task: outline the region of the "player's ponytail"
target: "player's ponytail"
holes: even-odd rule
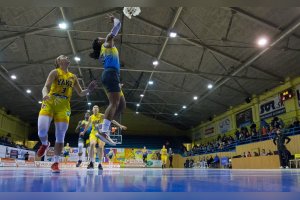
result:
[[[59,68],[58,59],[57,57],[55,60],[55,61],[54,65],[56,69]]]
[[[97,38],[93,41],[92,46],[92,47],[94,51],[88,55],[90,56],[90,57],[94,59],[99,59],[100,55],[101,47],[101,45],[98,38]]]

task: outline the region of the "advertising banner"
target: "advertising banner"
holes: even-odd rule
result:
[[[218,132],[223,134],[231,130],[231,121],[229,117],[227,117],[219,121],[218,126],[219,130],[220,131]]]
[[[265,101],[261,103],[260,103],[259,107],[260,115],[260,119],[265,119],[269,118],[285,113],[286,111],[285,107],[283,103],[280,99],[280,96],[278,95],[273,97],[272,97]]]
[[[0,145],[0,158],[13,158],[23,160],[25,159],[24,156],[28,151],[29,156],[27,160],[34,161],[35,157],[35,152],[30,150],[22,149]]]
[[[210,137],[214,135],[215,133],[215,129],[214,124],[210,124],[212,125],[208,125],[208,126],[204,128],[204,133],[205,137]]]
[[[236,122],[237,128],[239,128],[250,125],[252,122],[253,121],[252,108],[251,108],[249,109],[248,109],[237,114],[236,115]]]
[[[16,167],[17,165],[16,160],[11,158],[1,158],[1,161],[0,166],[5,167]]]
[[[111,148],[106,148],[104,152],[103,165],[104,168],[142,168],[146,167],[155,168],[160,168],[161,166],[160,153],[160,149],[154,150],[147,150],[148,154],[146,163],[143,162],[143,154],[142,149],[122,148],[113,148],[114,155],[110,161],[107,155]],[[45,156],[45,161],[27,161],[18,159],[10,158],[1,158],[0,166],[23,167],[50,168],[53,162],[52,159],[54,155],[54,148],[51,146]],[[74,150],[70,154],[70,158],[68,162],[64,162],[62,156],[60,162],[60,168],[76,168],[76,163],[78,160],[78,148],[73,148]],[[17,154],[17,150],[6,148],[2,148],[2,152],[8,150],[8,154],[3,153],[4,155],[9,156],[15,157]],[[86,168],[89,162],[83,161],[81,167],[82,168]],[[95,166],[99,165],[96,161]],[[20,152],[18,152],[18,155],[20,155]]]

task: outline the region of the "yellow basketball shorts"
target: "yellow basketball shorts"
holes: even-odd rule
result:
[[[97,131],[92,130],[89,136],[89,140],[91,144],[92,142],[96,144],[98,143],[99,145],[102,141],[98,138],[96,137]]]
[[[165,163],[167,162],[167,156],[162,155],[161,158],[162,162]]]
[[[47,100],[42,102],[41,111],[40,109],[39,115],[45,115],[50,117],[54,119],[54,122],[62,122],[69,123],[69,121],[71,113],[70,103],[68,99],[59,98],[59,97],[52,96],[51,98]]]
[[[120,92],[120,97],[124,96],[124,94],[122,90]],[[106,95],[107,97],[108,95],[108,93],[106,89],[104,89],[104,91]]]

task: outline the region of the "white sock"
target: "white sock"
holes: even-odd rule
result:
[[[41,139],[42,145],[48,145],[49,143],[47,139],[43,141]]]
[[[111,121],[110,120],[104,119],[102,126],[102,128],[101,132],[105,132],[104,133],[108,132],[109,128],[111,124]]]
[[[79,160],[83,161],[82,160],[82,156],[79,156]]]
[[[93,162],[95,162],[95,158],[91,158],[91,162],[95,163]]]
[[[57,162],[58,164],[60,157],[61,156],[56,155],[54,155],[54,162]]]

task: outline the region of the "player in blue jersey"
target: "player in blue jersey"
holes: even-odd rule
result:
[[[118,49],[116,47],[114,43],[114,39],[117,35],[121,27],[121,23],[119,19],[116,18],[112,15],[108,15],[108,20],[114,24],[114,25],[111,31],[106,38],[96,38],[93,43],[93,53],[90,54],[90,57],[102,61],[104,69],[102,76],[102,83],[105,89],[105,91],[109,100],[109,105],[105,111],[103,124],[101,129],[97,135],[98,138],[111,145],[116,145],[109,136],[109,130],[112,120],[118,117],[120,113],[124,110],[126,106],[126,102],[122,90],[121,92],[120,77],[120,65]]]
[[[76,165],[76,167],[80,167],[80,166],[82,162],[82,157],[84,145],[86,140],[88,140],[89,136],[90,132],[91,134],[92,127],[90,126],[84,135],[80,134],[79,134],[78,143],[78,153],[79,159]],[[83,131],[88,124],[88,119],[89,121],[90,114],[87,112],[85,115],[84,120],[80,121],[79,122],[76,128],[75,132],[78,133],[84,132]]]

